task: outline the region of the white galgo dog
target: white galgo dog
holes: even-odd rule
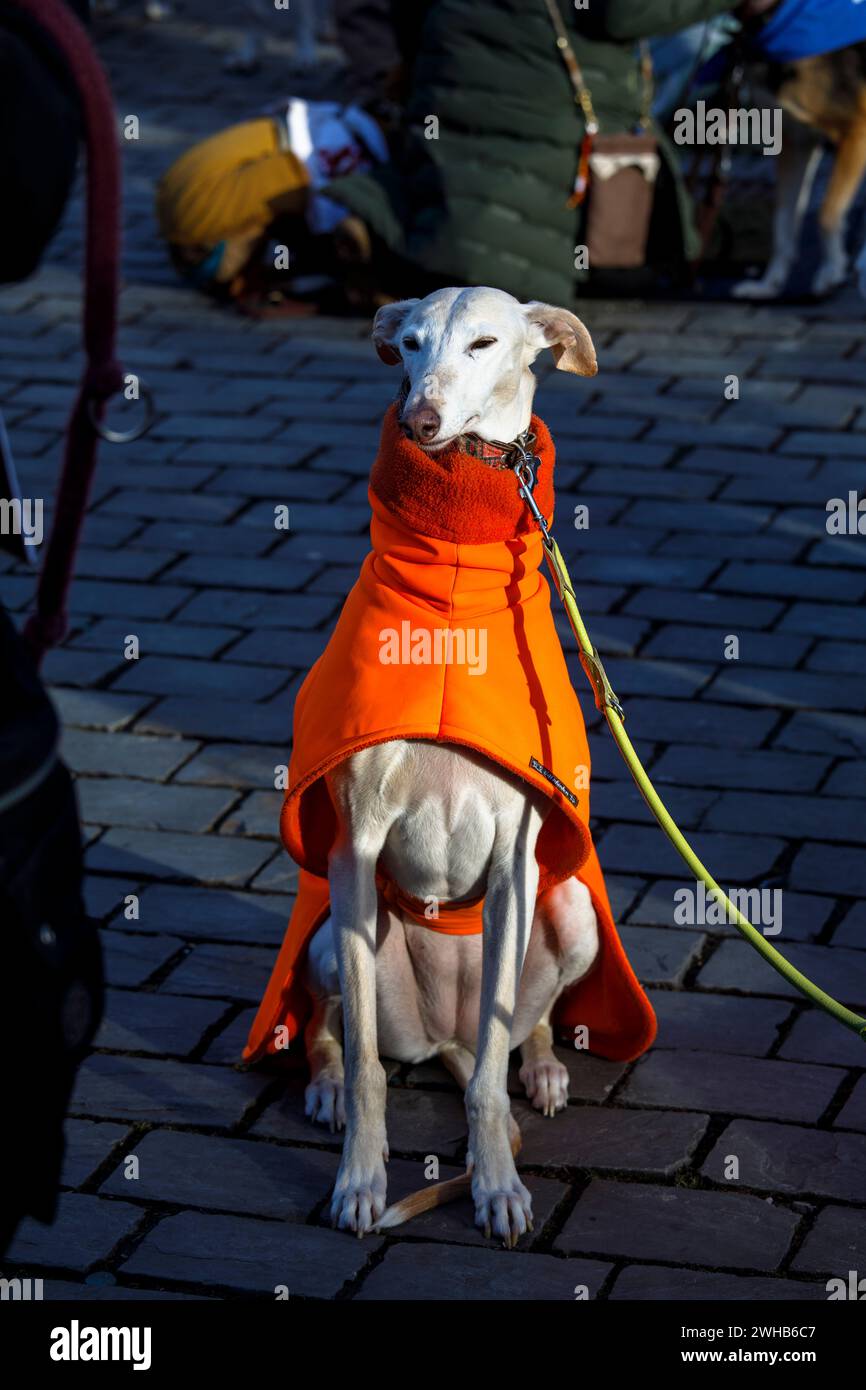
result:
[[[513,1161],[507,1074],[510,1047],[521,1046],[521,1080],[533,1106],[550,1116],[567,1104],[568,1073],[552,1052],[551,1010],[562,990],[588,973],[598,951],[597,921],[588,890],[574,877],[547,893],[536,911],[538,872],[534,847],[550,803],[541,793],[482,757],[441,742],[391,741],[358,751],[327,776],[341,828],[329,859],[330,915],[309,944],[306,984],[316,1006],[305,1036],[311,1076],[307,1092],[307,1115],[347,1131],[332,1203],[333,1224],[362,1234],[375,1226],[386,1206],[386,1080],[379,1053],[413,1064],[438,1055],[466,1091],[472,1193],[478,1225],[511,1246],[531,1225],[531,1200]],[[530,365],[542,349],[553,348],[560,369],[594,375],[595,355],[588,331],[571,311],[537,303],[522,304],[506,293],[490,288],[452,289],[383,307],[376,315],[372,337],[383,360],[402,364],[407,379],[401,425],[424,450],[437,451],[467,431],[490,441],[512,441],[529,427],[535,383]],[[443,935],[395,914],[377,893],[374,871],[378,859],[405,894],[457,901],[485,891],[482,936]]]

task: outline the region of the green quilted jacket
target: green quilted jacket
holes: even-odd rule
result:
[[[582,243],[583,208],[568,209],[584,126],[543,0],[431,0],[419,25],[405,119],[395,163],[331,182],[326,192],[365,221],[391,269],[394,289],[421,293],[439,283],[491,284],[518,296],[566,304],[574,299],[581,273],[574,269],[575,246]],[[558,0],[604,133],[620,133],[633,129],[641,113],[643,92],[636,41],[669,33],[730,10],[730,0],[593,0],[586,11],[577,11],[569,0]],[[673,147],[661,136],[663,161],[658,182],[648,258],[655,265],[678,264],[697,249],[689,204]]]

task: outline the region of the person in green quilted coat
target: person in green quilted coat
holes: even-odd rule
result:
[[[412,52],[408,53],[408,99],[394,163],[333,181],[325,191],[348,210],[344,255],[372,261],[377,284],[386,294],[423,293],[444,283],[489,284],[519,296],[566,304],[574,299],[583,273],[574,267],[586,207],[569,207],[585,123],[560,53],[544,0],[401,0],[413,13]],[[638,50],[639,40],[669,34],[731,10],[731,0],[590,0],[585,10],[563,0],[558,5],[590,91],[602,134],[621,134],[635,129],[646,100]],[[651,267],[679,267],[698,250],[691,210],[675,150],[657,128],[662,158],[646,259]]]

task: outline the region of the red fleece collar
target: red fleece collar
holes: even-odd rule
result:
[[[496,468],[464,451],[458,443],[437,453],[427,453],[404,435],[398,424],[396,404],[391,406],[384,416],[379,451],[371,473],[370,488],[381,503],[389,509],[406,528],[421,534],[461,544],[485,544],[511,540],[537,529],[519,493],[517,479],[510,469]],[[554,504],[553,478],[555,450],[547,428],[536,415],[529,424],[536,438],[535,452],[539,459],[538,480],[534,496],[548,523],[552,523]]]

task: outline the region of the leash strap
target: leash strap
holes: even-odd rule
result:
[[[624,728],[625,712],[613,690],[596,647],[592,643],[579,611],[574,591],[564,559],[532,494],[537,461],[517,444],[518,459],[513,465],[519,484],[519,490],[542,534],[545,555],[558,594],[563,603],[578,644],[581,663],[593,689],[597,708],[604,713],[607,724],[637,786],[653,815],[696,879],[702,882],[709,893],[726,908],[727,918],[768,963],[804,996],[866,1041],[866,1019],[841,1004],[796,969],[749,921],[730,900],[691,847],[660,798]]]
[[[83,341],[86,365],[67,430],[66,448],[56,499],[53,525],[38,586],[36,611],[26,623],[25,635],[38,663],[46,649],[62,639],[67,629],[67,596],[95,464],[97,437],[112,438],[100,423],[107,400],[123,388],[123,374],[115,355],[116,308],[119,253],[120,170],[112,100],[106,76],[82,24],[61,0],[12,0],[40,26],[57,46],[74,80],[80,100],[87,153],[87,210]]]

